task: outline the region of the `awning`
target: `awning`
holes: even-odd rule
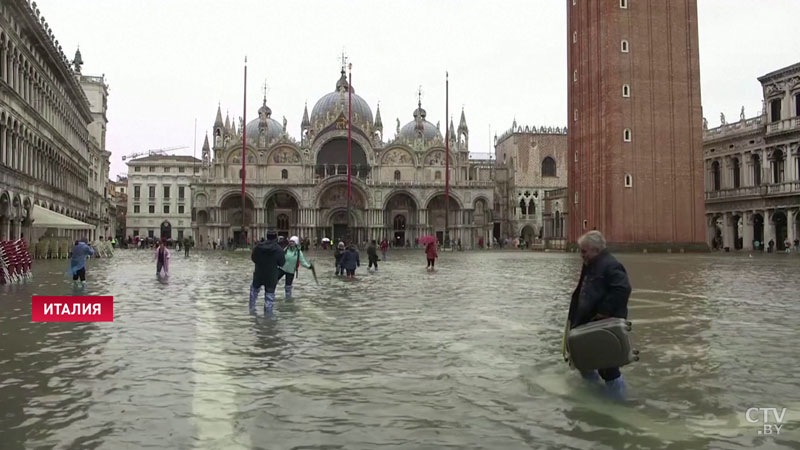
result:
[[[82,229],[94,229],[95,227],[91,225],[69,217],[65,215],[34,205],[31,216],[33,221],[32,226],[34,228],[53,228],[73,230]]]

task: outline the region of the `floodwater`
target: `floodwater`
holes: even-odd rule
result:
[[[26,285],[0,286],[0,448],[115,449],[129,448],[178,449],[400,448],[407,449],[478,448],[491,449],[562,448],[800,448],[800,353],[798,323],[800,316],[800,255],[620,255],[635,288],[629,305],[636,347],[641,350],[641,360],[622,369],[631,394],[629,405],[611,404],[561,361],[561,337],[570,293],[577,280],[581,260],[574,254],[516,252],[442,253],[436,273],[427,274],[422,250],[392,252],[376,274],[367,273],[363,265],[355,282],[333,277],[332,253],[315,253],[320,284],[304,269],[295,283],[295,301],[285,302],[280,284],[275,319],[264,319],[261,296],[258,317],[247,315],[247,294],[253,266],[246,252],[195,252],[187,259],[174,251],[169,281],[157,280],[150,251],[118,250],[113,259],[89,261],[87,290],[74,289],[63,276],[67,261],[36,262],[34,279]],[[31,294],[73,294],[114,295],[114,323],[31,323]],[[744,412],[753,407],[787,409],[779,436],[758,434],[764,423],[748,423]]]

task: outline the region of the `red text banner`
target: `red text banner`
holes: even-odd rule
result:
[[[113,296],[32,296],[32,322],[113,322]]]

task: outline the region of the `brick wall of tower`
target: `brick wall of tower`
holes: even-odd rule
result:
[[[568,136],[570,169],[569,186],[571,211],[568,237],[574,242],[583,233],[594,228],[604,232],[610,242],[623,246],[674,243],[698,244],[701,248],[705,240],[703,186],[702,133],[696,0],[627,0],[627,9],[620,8],[620,0],[567,0],[569,81],[568,95],[570,132]],[[625,128],[631,128],[631,142],[622,141]],[[621,52],[622,39],[629,41],[629,53]],[[625,187],[625,174],[632,175],[633,187]],[[630,98],[623,97],[623,84],[630,85]]]

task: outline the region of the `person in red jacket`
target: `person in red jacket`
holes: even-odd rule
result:
[[[380,247],[382,254],[382,260],[386,262],[386,256],[388,249],[388,242],[386,238],[384,238],[381,242]]]
[[[434,271],[435,261],[438,257],[438,255],[435,242],[429,242],[426,247],[427,266],[427,270]]]

